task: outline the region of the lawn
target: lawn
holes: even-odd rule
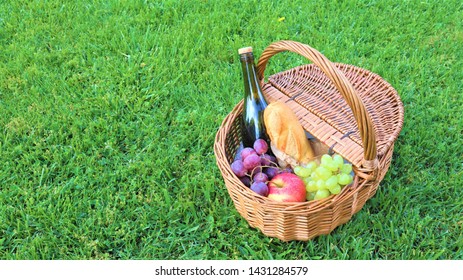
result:
[[[460,0],[437,1],[220,1],[125,1],[105,0],[83,1],[0,1],[0,255],[0,259],[365,259],[463,259],[463,253],[463,82],[463,5]],[[355,65],[379,74],[397,90],[404,104],[405,122],[395,147],[392,164],[378,191],[352,219],[328,235],[305,242],[298,241],[286,242],[267,237],[250,227],[234,208],[216,164],[213,149],[215,135],[223,119],[243,97],[242,77],[237,51],[241,47],[253,45],[257,58],[267,45],[283,38],[311,45],[333,61]],[[309,62],[297,55],[281,54],[271,60],[267,75]]]

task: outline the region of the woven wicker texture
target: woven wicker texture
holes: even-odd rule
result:
[[[338,226],[350,220],[376,192],[379,185],[390,165],[395,141],[399,135],[403,122],[403,105],[395,89],[378,75],[354,66],[331,62],[319,52],[307,45],[291,41],[281,41],[272,44],[265,49],[256,65],[264,94],[269,102],[280,100],[286,103],[295,113],[305,130],[348,160],[353,163],[355,175],[353,184],[343,189],[340,194],[331,196],[322,200],[299,203],[288,203],[276,202],[256,194],[244,185],[233,173],[230,166],[241,140],[240,120],[243,108],[242,100],[224,120],[217,133],[214,148],[217,164],[222,174],[229,194],[237,210],[248,222],[251,226],[260,229],[265,235],[278,238],[285,241],[294,240],[307,240],[323,234],[328,234]],[[264,84],[264,74],[267,63],[272,56],[283,51],[290,51],[301,55],[314,62],[282,72],[270,76]]]

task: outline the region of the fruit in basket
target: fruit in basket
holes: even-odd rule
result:
[[[279,173],[294,173],[294,170],[290,167],[288,165],[288,167],[280,169]]]
[[[338,194],[340,193],[342,188],[341,187],[339,184],[337,184],[333,186],[328,188],[328,190],[331,192],[329,193],[336,195],[334,194]]]
[[[306,201],[306,188],[303,180],[296,175],[292,173],[281,173],[272,178],[268,183],[268,187],[269,191],[268,194],[268,198],[275,201],[286,202],[302,202]]]
[[[332,157],[334,163],[341,169],[344,164],[344,160],[342,156],[338,154],[334,154]],[[351,166],[350,164],[349,166]]]
[[[341,173],[350,174],[352,171],[352,165],[350,164],[343,164],[341,168]]]
[[[280,173],[280,169],[279,168],[274,166],[269,166],[271,167],[266,167],[264,170],[265,174],[267,175],[268,179],[272,179],[274,177],[278,174]]]
[[[261,171],[267,167],[278,167],[277,161],[275,157],[268,153],[268,146],[264,140],[259,139],[254,142],[254,146],[256,149],[252,147],[240,147],[235,156],[235,160],[232,164],[232,169],[235,174],[240,177],[242,176],[242,169],[244,168],[248,174],[255,173]]]
[[[269,189],[266,183],[262,182],[254,182],[249,188],[258,194],[264,196],[268,196],[269,190]]]
[[[235,159],[231,164],[231,170],[245,186],[249,187],[258,194],[263,195],[268,192],[268,187],[267,185],[268,181],[283,171],[278,165],[274,156],[268,153],[268,145],[262,139],[258,139],[254,143],[253,147],[245,147],[241,146],[236,153]],[[267,188],[267,192],[262,185],[256,183],[263,183]]]
[[[276,162],[276,158],[275,157],[268,154],[264,154],[262,155],[261,156],[261,165],[264,166],[272,166],[276,167],[277,166]]]
[[[245,186],[250,187],[251,185],[251,179],[250,177],[245,175],[245,176],[239,178],[240,180]]]
[[[330,196],[330,191],[326,189],[320,189],[319,191],[318,189],[314,196],[314,200],[316,200],[326,198],[329,196]]]
[[[268,178],[267,174],[266,174],[262,172],[260,172],[256,173],[253,177],[253,182],[262,182],[267,183],[268,179]]]
[[[253,148],[249,147],[246,147],[242,149],[240,153],[240,159],[243,160],[248,156],[252,154],[257,154],[255,150]]]
[[[318,178],[323,179],[321,180],[326,180],[332,175],[332,171],[324,166],[322,165],[321,165],[317,167],[315,171],[318,176]]]
[[[239,160],[235,160],[231,165],[231,170],[232,168],[233,173],[239,177],[244,177],[247,171],[247,170],[244,166],[243,161]]]
[[[329,189],[330,188],[334,188],[337,184],[338,186],[338,176],[334,175],[331,175],[325,182],[326,187]]]
[[[333,157],[328,154],[324,154],[321,158],[321,167],[328,169],[330,171],[336,171],[339,169],[339,165],[334,161]]]
[[[308,181],[304,180],[307,192],[314,193],[318,190],[317,182],[313,180],[311,180],[310,177]]]
[[[325,198],[331,195],[339,194],[344,186],[351,184],[353,180],[352,164],[345,162],[344,158],[338,154],[331,155],[325,154],[321,156],[319,161],[313,160],[305,165],[297,166],[294,169],[296,175],[304,181],[307,193],[306,198],[309,200],[316,200]],[[308,169],[312,172],[307,172]]]
[[[303,178],[308,177],[311,175],[312,171],[310,169],[303,166],[296,166],[294,169],[294,173],[298,176]]]
[[[350,184],[353,180],[352,176],[350,174],[340,173],[338,176],[338,181],[340,185],[346,185]]]
[[[258,139],[254,142],[253,147],[255,151],[258,155],[262,155],[266,153],[267,153],[268,149],[268,145],[266,141],[262,139]]]
[[[261,160],[261,158],[256,154],[250,154],[250,155],[246,157],[243,161],[244,168],[245,168],[249,171],[251,171],[257,167],[260,166]]]

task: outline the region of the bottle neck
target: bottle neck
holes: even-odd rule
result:
[[[260,88],[258,84],[259,82],[257,77],[257,73],[254,61],[253,53],[246,53],[240,55],[240,59],[242,68],[245,91],[245,95],[251,96],[255,98],[259,98],[261,94]]]

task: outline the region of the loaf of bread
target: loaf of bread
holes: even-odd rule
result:
[[[264,123],[271,142],[271,148],[277,158],[278,158],[280,166],[284,167],[290,164],[293,168],[296,165],[307,163],[314,158],[315,154],[312,148],[303,128],[293,111],[284,103],[280,101],[275,101],[267,106],[264,112]]]

